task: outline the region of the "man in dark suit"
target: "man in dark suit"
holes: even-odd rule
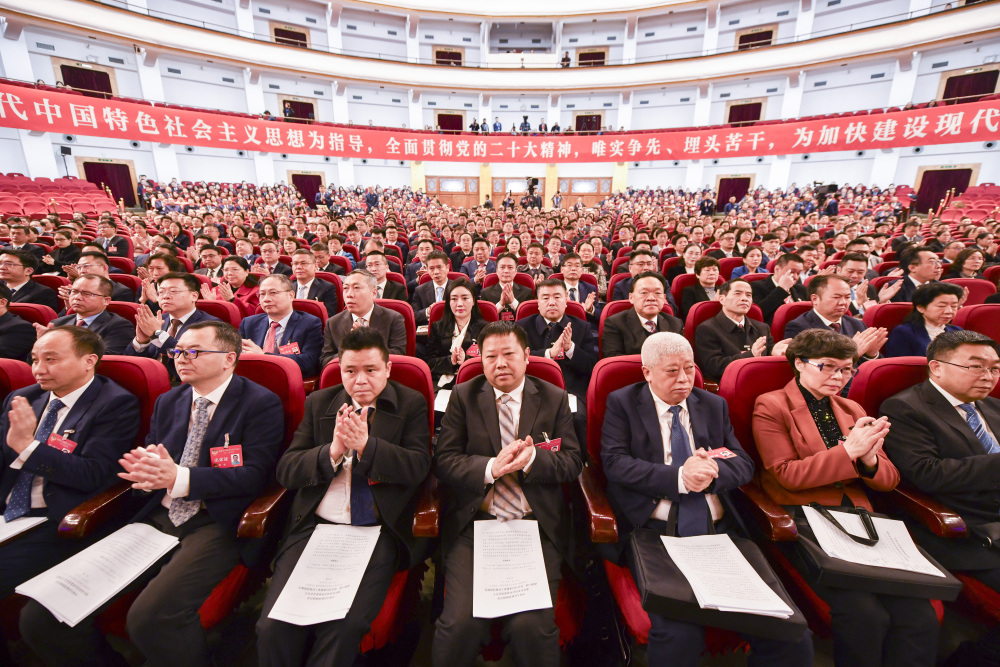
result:
[[[185,273],[167,273],[158,280],[158,303],[161,309],[155,314],[145,305],[140,305],[136,319],[135,336],[124,352],[128,356],[143,356],[151,358],[162,358],[172,378],[176,378],[173,360],[166,356],[166,352],[176,347],[178,339],[189,327],[197,323],[216,320],[216,318],[196,309],[196,303],[200,296],[200,282],[192,275]]]
[[[412,293],[418,284],[420,279],[427,269],[426,262],[427,258],[434,250],[434,242],[428,239],[423,239],[416,244],[415,251],[415,260],[411,263],[406,265],[404,269],[404,278],[407,284],[408,293]]]
[[[598,291],[596,286],[580,279],[583,274],[583,267],[582,258],[576,252],[569,252],[564,256],[561,271],[563,275],[563,281],[567,289],[568,301],[575,301],[581,304],[587,314],[588,320],[592,327],[596,327],[603,307],[603,302],[598,302]]]
[[[129,245],[128,240],[121,236],[117,235],[117,229],[113,221],[104,220],[98,226],[98,231],[99,235],[96,240],[101,246],[106,254],[110,256],[124,257],[129,258]]]
[[[26,250],[18,250],[2,249],[0,253],[0,280],[4,281],[11,292],[10,303],[33,303],[50,307],[57,314],[62,308],[57,293],[53,290],[31,280],[32,275],[39,265],[38,259],[30,252]]]
[[[46,254],[45,249],[38,245],[29,242],[29,234],[35,233],[30,227],[23,225],[13,225],[10,229],[10,235],[11,243],[5,248],[9,250],[23,250],[32,254],[41,263],[42,257]]]
[[[478,238],[473,242],[473,260],[466,262],[460,267],[459,271],[465,274],[476,284],[481,287],[486,275],[496,272],[496,264],[493,260],[489,258],[489,243],[486,239]]]
[[[624,355],[639,354],[643,344],[650,335],[657,332],[668,332],[681,333],[683,328],[682,320],[661,312],[666,299],[666,281],[660,274],[650,271],[639,275],[633,280],[632,289],[629,298],[632,308],[607,318],[605,322],[602,343],[602,351],[605,358]]]
[[[0,282],[0,358],[13,359],[20,361],[26,361],[36,339],[36,332],[31,323],[8,311],[8,305],[11,299],[10,289]]]
[[[292,275],[292,268],[280,261],[280,254],[277,243],[271,240],[265,240],[260,243],[261,256],[257,263],[251,267],[251,272],[261,275],[276,273],[282,274],[288,276]]]
[[[323,302],[329,318],[339,311],[339,300],[336,285],[325,280],[316,278],[317,262],[313,253],[309,250],[301,249],[295,251],[292,256],[292,264],[293,278],[291,284],[294,291],[294,298]]]
[[[554,272],[552,268],[543,264],[544,248],[541,243],[537,242],[530,243],[526,250],[526,263],[518,267],[518,271],[527,274],[537,283],[548,278]]]
[[[919,235],[920,223],[919,219],[910,219],[904,226],[903,231],[903,235],[893,239],[891,243],[891,250],[898,253],[902,247],[907,244],[914,244],[920,246],[923,242],[923,237]]]
[[[752,288],[747,281],[736,279],[719,286],[718,293],[722,308],[716,316],[703,322],[697,327],[695,339],[695,355],[698,365],[706,379],[719,382],[726,367],[735,360],[770,355],[774,346],[769,326],[765,323],[750,319],[747,315],[752,305]],[[782,354],[785,346],[783,344],[777,353]]]
[[[887,329],[880,327],[869,328],[859,319],[851,317],[846,314],[851,301],[851,290],[847,279],[835,274],[824,274],[813,278],[809,283],[808,292],[814,308],[786,324],[784,337],[792,338],[805,329],[827,328],[852,338],[857,346],[859,357],[871,359],[876,358],[888,337]]]
[[[451,265],[451,270],[458,272],[467,258],[472,257],[472,253],[473,235],[467,232],[459,234],[457,248],[454,249],[449,258]]]
[[[427,325],[430,307],[435,303],[443,300],[443,296],[451,282],[448,277],[449,267],[449,260],[443,251],[434,251],[428,255],[425,261],[431,280],[417,287],[412,293],[411,303],[415,316],[415,325],[420,326]]]
[[[239,328],[239,334],[243,340],[242,353],[279,355],[292,360],[298,365],[304,379],[319,373],[319,358],[322,345],[322,322],[312,314],[293,310],[294,291],[288,278],[279,274],[273,274],[261,279],[259,291],[260,304],[264,312],[242,319]]]
[[[243,558],[236,530],[246,509],[272,479],[284,432],[283,410],[279,398],[270,391],[233,373],[242,347],[238,332],[230,324],[214,321],[191,325],[179,339],[176,367],[183,384],[157,399],[145,447],[127,452],[121,462],[125,472],[119,474],[137,489],[148,492],[147,501],[131,520],[147,522],[160,531],[178,538],[181,543],[136,580],[145,587],[128,611],[127,624],[130,640],[153,665],[210,665],[212,661],[198,610],[214,589]],[[120,664],[120,660],[95,624],[96,612],[72,628],[58,621],[50,612],[33,600],[22,610],[21,627],[25,642],[48,664]],[[212,465],[210,451],[225,444],[241,447],[240,464],[227,467]]]
[[[725,258],[730,258],[738,256],[736,252],[736,236],[734,231],[725,231],[718,239],[720,248],[709,251],[707,255],[718,260]]]
[[[479,299],[493,303],[503,319],[513,319],[519,304],[534,297],[534,291],[514,281],[517,270],[517,259],[513,254],[503,253],[496,260],[496,272],[499,282],[481,291]]]
[[[471,666],[490,637],[491,619],[473,618],[473,536],[475,520],[535,519],[538,525],[551,599],[555,602],[563,562],[570,547],[570,517],[561,486],[576,479],[582,468],[582,454],[574,430],[566,392],[525,374],[529,349],[524,331],[513,323],[501,321],[485,326],[478,341],[484,363],[484,375],[455,386],[445,413],[435,454],[434,468],[442,493],[441,539],[447,589],[442,613],[436,623],[433,651],[433,664],[460,667]],[[504,633],[517,664],[559,666],[560,652],[553,607],[503,617]],[[562,439],[558,451],[544,447],[546,439]]]
[[[610,251],[612,259],[616,258],[619,256],[618,252],[623,248],[631,248],[632,244],[632,239],[635,232],[633,225],[629,224],[624,224],[619,231],[619,241],[612,243],[610,247]]]
[[[698,259],[693,268],[698,282],[685,288],[682,292],[682,307],[679,314],[685,318],[687,313],[697,302],[716,300],[716,290],[720,272],[720,266],[718,260],[711,256],[706,255]]]
[[[363,326],[371,327],[383,335],[391,354],[406,355],[407,343],[405,325],[402,316],[396,312],[375,304],[376,280],[372,274],[362,269],[357,269],[349,274],[344,282],[344,294],[345,310],[327,320],[323,332],[324,343],[320,358],[321,368],[338,356],[340,342],[352,329]]]
[[[926,283],[940,279],[942,271],[942,265],[940,260],[934,252],[925,246],[918,246],[907,249],[899,255],[900,259],[900,266],[904,268],[905,276],[901,278],[902,286],[891,300],[893,302],[912,302],[913,292],[920,286]]]
[[[15,587],[89,545],[91,540],[68,540],[57,535],[60,521],[75,507],[116,481],[117,461],[131,447],[140,423],[139,405],[134,395],[94,371],[104,351],[100,336],[83,328],[67,326],[42,332],[34,346],[36,384],[14,391],[5,401],[0,418],[0,452],[4,461],[0,478],[0,498],[5,502],[4,519],[9,522],[22,516],[45,517],[49,520],[14,539],[0,544],[0,597],[12,595]]]
[[[656,261],[656,257],[650,250],[644,249],[635,250],[629,255],[628,270],[631,278],[617,282],[612,295],[612,300],[623,300],[627,299],[631,289],[631,283],[634,277],[644,272],[657,270]]]
[[[1000,375],[1000,361],[995,340],[973,331],[961,330],[939,334],[927,349],[929,379],[882,402],[881,414],[887,416],[892,426],[884,444],[885,450],[904,481],[961,515],[975,538],[978,525],[996,524],[1000,505],[1000,486],[996,483],[1000,470],[1000,400],[990,397]],[[916,522],[912,522],[911,529],[922,546],[946,568],[966,571],[1000,592],[1000,551],[983,546],[978,539],[953,539],[937,537]]]
[[[384,252],[377,250],[372,250],[364,256],[364,268],[374,275],[377,281],[376,298],[408,301],[407,289],[405,285],[388,279],[389,264]]]
[[[625,536],[640,526],[664,535],[685,537],[737,531],[736,514],[727,497],[729,491],[749,482],[753,475],[754,463],[741,447],[730,423],[726,400],[693,386],[696,370],[690,344],[684,337],[669,332],[651,335],[641,347],[644,381],[618,390],[609,395],[602,433],[601,456],[608,481],[607,495]],[[649,661],[651,665],[674,665],[696,667],[704,650],[704,627],[650,612]],[[761,664],[796,667],[813,663],[811,635],[807,634],[800,642],[792,643],[746,637]],[[729,458],[711,458],[707,451],[724,447],[736,456]],[[625,556],[630,568],[635,568],[631,552]],[[630,544],[626,536],[619,544]]]
[[[329,250],[327,244],[320,242],[312,244],[311,249],[316,260],[317,271],[330,272],[344,277],[345,271],[343,267],[331,261]]]
[[[91,330],[100,336],[104,342],[106,354],[122,355],[132,340],[135,328],[130,321],[106,309],[111,300],[112,283],[109,279],[96,275],[86,275],[77,279],[68,291],[69,299],[69,307],[73,310],[73,314],[57,318],[50,323],[49,327],[73,325]],[[39,325],[35,326],[39,329],[45,329]]]
[[[390,380],[389,351],[381,335],[368,327],[351,331],[341,342],[340,356],[343,384],[312,393],[306,401],[305,417],[290,446],[278,462],[277,477],[281,485],[295,492],[290,523],[279,552],[257,629],[259,654],[262,664],[291,665],[323,662],[333,665],[351,665],[358,653],[358,646],[380,610],[396,570],[399,566],[412,567],[423,560],[425,545],[413,537],[412,526],[419,489],[430,468],[428,407],[423,394]],[[328,524],[383,526],[350,610],[344,619],[304,627],[267,618],[317,525]]]
[[[79,260],[73,267],[76,273],[67,266],[67,275],[74,279],[81,275],[97,275],[110,279],[111,269],[107,255],[95,250],[81,253]],[[121,284],[112,281],[113,285],[111,300],[117,301],[136,302],[136,296],[131,289]]]
[[[794,253],[787,253],[779,257],[775,262],[774,275],[767,279],[756,280],[751,283],[754,303],[760,308],[765,322],[771,324],[776,310],[783,304],[789,301],[804,301],[808,299],[808,294],[805,287],[799,280],[804,268],[804,263],[801,257]]]
[[[214,284],[218,284],[222,277],[222,268],[221,270],[222,257],[219,247],[211,244],[202,246],[199,252],[200,266],[194,273],[208,277]]]

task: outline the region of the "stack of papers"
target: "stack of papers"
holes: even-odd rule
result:
[[[0,543],[1,543],[46,521],[47,517],[22,517],[14,520],[8,523],[0,515]]]
[[[794,612],[761,578],[727,534],[718,534],[682,538],[661,536],[661,538],[670,557],[688,581],[701,608],[721,611],[753,614],[781,618],[790,618]]]
[[[321,524],[316,527],[284,587],[269,614],[269,618],[300,626],[306,626],[345,618],[352,604],[379,537],[381,526],[366,527],[335,524]]]
[[[914,543],[904,523],[900,521],[877,517],[871,517],[880,540],[875,545],[869,546],[855,542],[811,507],[803,506],[804,513],[819,545],[829,556],[857,564],[901,570],[945,578],[944,574],[921,554]],[[856,514],[830,509],[831,513],[846,531],[860,537],[869,537],[860,519]]]
[[[148,524],[137,523],[126,526],[63,562],[17,587],[16,592],[36,600],[62,622],[73,627],[111,599],[179,544],[178,538],[164,534]]]
[[[551,608],[552,603],[537,521],[521,519],[504,521],[494,520],[477,520],[474,526],[473,618],[496,618],[531,610]]]

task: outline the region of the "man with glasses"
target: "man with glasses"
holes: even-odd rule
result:
[[[641,273],[652,271],[657,271],[656,258],[650,250],[641,249],[630,252],[628,267],[630,277],[615,284],[612,296],[613,300],[627,300],[631,289],[631,284],[635,277]],[[666,296],[667,302],[675,312],[679,312],[669,291],[669,281]]]
[[[786,324],[784,335],[788,339],[793,338],[802,331],[809,329],[827,328],[852,338],[857,346],[859,355],[863,358],[876,358],[888,338],[888,330],[881,327],[869,328],[859,319],[847,315],[851,300],[851,286],[847,279],[839,275],[825,274],[812,278],[807,289],[814,308]]]
[[[291,267],[281,262],[277,242],[265,239],[260,245],[261,255],[256,264],[254,264],[251,270],[254,274],[264,275],[276,273],[288,276],[292,275]]]
[[[243,319],[239,327],[239,334],[243,340],[242,353],[279,355],[290,359],[298,365],[304,379],[318,374],[320,353],[323,339],[321,321],[313,315],[293,310],[294,289],[287,277],[280,275],[270,275],[261,280],[259,286],[260,305],[264,312]]]
[[[379,250],[372,250],[365,255],[364,262],[365,269],[374,275],[377,281],[376,298],[381,299],[390,299],[408,301],[407,288],[398,282],[388,280],[387,276],[389,269],[389,264],[385,254]]]
[[[117,355],[124,354],[132,339],[135,328],[129,321],[118,315],[107,310],[107,306],[111,301],[112,281],[99,275],[86,275],[77,279],[67,291],[69,307],[74,313],[54,319],[47,327],[39,324],[34,324],[39,336],[49,329],[60,326],[73,325],[91,330],[103,339],[106,354]]]
[[[76,265],[67,265],[66,272],[72,281],[83,275],[97,275],[110,279],[110,265],[107,256],[98,251],[89,251],[82,253]],[[113,282],[112,301],[136,302],[136,297],[132,290],[121,284]]]
[[[303,249],[298,249],[292,255],[292,270],[293,274],[292,287],[295,293],[294,298],[323,302],[326,309],[328,318],[334,316],[339,311],[339,302],[336,285],[323,279],[316,279],[317,259],[313,252]]]
[[[178,339],[190,326],[202,322],[218,319],[195,308],[196,303],[200,296],[200,282],[193,275],[185,273],[167,273],[158,280],[158,302],[161,310],[155,314],[147,305],[140,305],[136,318],[135,336],[125,351],[125,355],[142,356],[153,358],[163,358],[172,378],[176,377],[173,361],[165,356],[167,351],[177,346]]]
[[[985,525],[996,527],[1000,517],[1000,400],[990,396],[1000,377],[1000,359],[996,341],[975,331],[961,330],[939,334],[927,349],[928,380],[909,388],[882,403],[881,411],[893,424],[883,446],[904,481],[961,515],[974,539],[950,539],[937,537],[915,522],[910,526],[916,538],[945,568],[967,572],[1000,592],[1000,549],[984,547],[979,538],[989,535],[995,540],[998,533],[989,533]]]
[[[130,639],[152,665],[209,665],[213,663],[198,610],[214,589],[241,561],[252,556],[250,543],[237,540],[237,529],[244,512],[271,481],[282,444],[284,420],[281,402],[274,392],[234,374],[242,346],[238,332],[230,324],[214,321],[189,326],[171,352],[183,384],[157,399],[145,446],[131,450],[119,461],[125,470],[118,475],[146,494],[146,502],[130,520],[145,523],[180,540],[180,545],[142,574],[130,591],[145,585],[129,609],[126,621]],[[24,640],[47,665],[88,664],[114,665],[124,663],[95,624],[99,611],[70,628],[39,604],[32,601],[22,612],[21,625]],[[239,465],[210,456],[213,448],[237,449]]]
[[[416,326],[427,326],[431,306],[438,301],[443,301],[443,296],[451,282],[448,276],[450,266],[448,256],[442,251],[435,250],[428,255],[425,261],[428,273],[431,277],[430,281],[416,287],[413,293],[411,304],[414,310]]]
[[[407,337],[402,315],[375,303],[376,283],[375,276],[363,269],[356,269],[344,280],[344,294],[345,310],[328,319],[324,327],[323,334],[324,342],[321,354],[321,367],[338,357],[340,342],[352,329],[365,326],[371,327],[381,333],[386,340],[390,353],[404,355],[407,349]]]
[[[199,250],[200,266],[194,273],[199,275],[203,275],[210,279],[214,285],[219,283],[222,274],[221,267],[222,256],[218,247],[214,245],[209,244],[204,246]]]
[[[26,250],[14,250],[6,249],[0,251],[0,280],[4,281],[11,292],[10,303],[31,303],[48,306],[57,314],[62,308],[57,293],[49,288],[32,281],[31,277],[39,265],[38,259],[30,252]]]
[[[928,246],[917,246],[904,249],[900,254],[900,264],[906,274],[901,278],[902,286],[891,300],[893,302],[912,302],[913,293],[920,286],[929,282],[938,280],[942,272],[942,262]]]
[[[115,223],[109,220],[104,220],[98,226],[99,236],[97,240],[107,255],[121,257],[129,257],[129,245],[128,240],[117,234],[117,229]]]

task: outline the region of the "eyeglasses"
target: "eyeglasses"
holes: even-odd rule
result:
[[[973,365],[967,366],[941,360],[934,360],[942,363],[947,364],[961,368],[974,373],[980,376],[985,376],[1000,377],[1000,367],[988,367],[977,365]]]
[[[67,295],[71,297],[78,295],[83,297],[88,298],[96,297],[105,298],[105,295],[95,293],[87,291],[71,288],[67,290]]]
[[[92,264],[89,263],[85,264],[78,264],[75,266],[79,269],[86,270],[100,266],[97,264]]]
[[[802,359],[802,361],[817,368],[820,372],[831,376],[835,375],[839,372],[842,376],[846,373],[853,377],[858,373],[859,368],[853,366],[849,367],[838,367],[831,364],[823,363],[816,363],[806,359]]]
[[[0,267],[7,268],[19,267],[23,267],[22,264],[10,261],[0,261]]]
[[[197,293],[190,290],[167,289],[169,290],[161,290],[158,292],[159,296],[174,297],[184,293]]]
[[[264,298],[264,297],[271,298],[275,297],[283,293],[292,293],[292,290],[267,290],[265,291],[259,291],[258,293],[259,297]]]
[[[197,359],[200,354],[210,353],[225,354],[229,354],[229,351],[209,350],[187,349],[175,348],[166,351],[166,354],[172,359],[177,359],[183,356],[190,361]]]

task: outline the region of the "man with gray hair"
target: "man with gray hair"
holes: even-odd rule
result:
[[[663,535],[683,537],[737,531],[738,523],[726,493],[752,480],[753,462],[741,448],[730,423],[726,400],[694,386],[696,368],[690,343],[681,335],[662,331],[649,336],[641,347],[642,370],[646,381],[621,388],[608,396],[602,434],[602,460],[608,483],[607,493],[622,531],[619,544],[630,545],[628,534],[637,528],[651,529]],[[696,667],[704,648],[704,626],[650,612],[649,663]],[[798,666],[812,664],[812,638],[808,633],[801,641],[793,643],[748,636],[756,662],[773,666]],[[630,567],[634,567],[634,554],[624,553]]]
[[[355,269],[344,280],[343,293],[345,310],[328,319],[323,331],[324,344],[321,354],[321,368],[339,355],[339,343],[348,332],[357,327],[368,326],[380,332],[386,341],[391,354],[406,355],[407,340],[403,317],[398,313],[374,303],[377,292],[377,278],[365,269]]]

